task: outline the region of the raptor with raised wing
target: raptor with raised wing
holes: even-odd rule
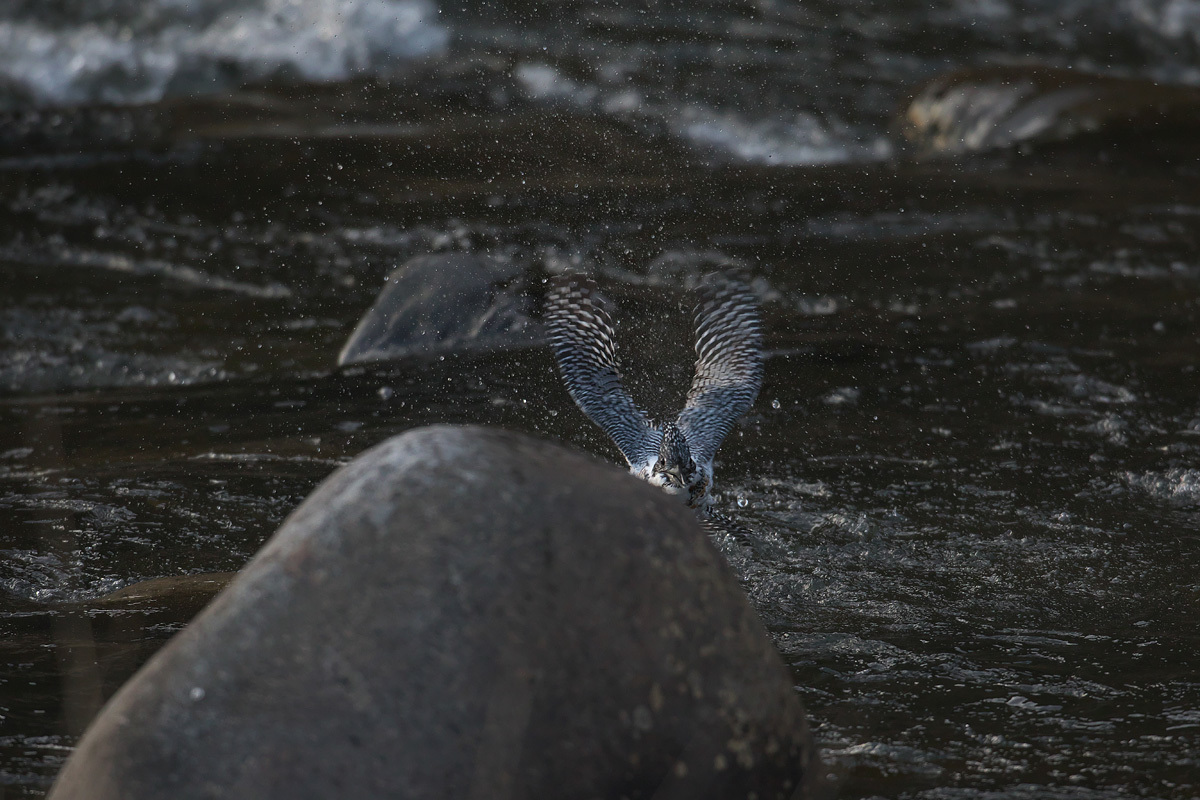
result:
[[[626,458],[633,474],[683,499],[689,507],[707,512],[712,501],[714,455],[738,418],[754,403],[762,383],[763,367],[759,311],[755,297],[745,280],[723,272],[706,276],[697,288],[698,301],[695,308],[695,371],[684,409],[672,420],[657,424],[636,404],[622,383],[611,319],[591,278],[577,275],[555,278],[547,295],[544,318],[555,357],[569,393],[584,413],[611,437]]]

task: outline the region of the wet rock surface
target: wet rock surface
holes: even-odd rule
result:
[[[815,755],[800,706],[782,664],[729,570],[685,508],[617,469],[540,441],[492,429],[443,426],[412,431],[372,449],[331,476],[296,511],[224,593],[114,697],[86,735],[50,795],[58,800],[236,797],[280,798],[373,797],[805,797],[815,778]]]
[[[414,257],[390,273],[378,297],[359,322],[337,358],[339,366],[438,353],[530,346],[540,341],[540,325],[532,316],[533,303],[522,265],[470,254],[439,254]]]
[[[190,617],[197,613],[235,577],[235,573],[204,573],[191,575],[162,577],[138,582],[87,602],[86,607],[93,609],[112,609],[155,608],[168,607],[178,616]]]
[[[900,123],[903,134],[923,154],[956,154],[1015,146],[1056,142],[1087,135],[1111,139],[1129,137],[1195,137],[1200,134],[1200,89],[1194,86],[1162,84],[1154,81],[1115,77],[1065,69],[1014,66],[966,70],[942,75],[917,90]]]

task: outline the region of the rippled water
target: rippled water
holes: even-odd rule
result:
[[[522,266],[533,279],[567,269],[590,268],[617,302],[632,386],[657,411],[681,399],[690,370],[685,283],[723,257],[749,262],[764,304],[769,355],[762,398],[721,450],[717,473],[727,508],[757,533],[750,543],[720,542],[792,669],[842,797],[1193,797],[1200,793],[1200,577],[1200,405],[1195,374],[1200,273],[1200,195],[1195,147],[1144,136],[929,162],[909,161],[888,125],[913,85],[947,67],[1027,60],[1187,81],[1197,78],[1196,6],[1188,2],[1015,3],[770,3],[648,8],[546,4],[492,6],[487,18],[446,5],[422,24],[430,62],[386,50],[323,77],[367,76],[328,87],[287,83],[274,56],[243,47],[220,86],[270,74],[278,81],[229,97],[178,99],[135,109],[36,109],[29,102],[138,97],[120,74],[80,72],[45,93],[5,72],[14,100],[0,142],[0,596],[0,792],[39,797],[100,702],[196,610],[180,593],[137,606],[97,598],[145,578],[236,570],[327,472],[385,437],[427,422],[479,422],[526,430],[615,460],[616,450],[572,406],[544,350],[458,355],[335,371],[337,352],[395,264],[423,252],[487,252]],[[30,25],[63,42],[108,36],[123,12],[142,54],[183,33],[164,3],[112,3],[116,16],[68,23],[79,3],[26,4],[0,23],[0,39]],[[367,14],[418,8],[380,1],[348,4],[338,35],[358,42]],[[196,4],[195,42],[230,21],[228,3]],[[258,3],[240,19],[261,26],[277,3]],[[315,2],[284,13],[322,15],[335,5]],[[174,92],[172,72],[153,92]]]

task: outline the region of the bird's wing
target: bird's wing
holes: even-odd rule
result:
[[[727,535],[737,540],[745,542],[751,542],[755,539],[752,531],[744,525],[710,507],[704,511],[697,514],[697,518],[702,528],[708,533],[714,535]]]
[[[740,277],[724,273],[714,273],[705,277],[697,291],[698,300],[695,312],[697,362],[685,409],[680,413],[677,423],[687,438],[693,457],[699,465],[709,463],[736,420],[753,404],[761,386],[763,375],[762,341],[759,311],[756,299],[745,280]]]
[[[654,462],[662,433],[654,428],[645,414],[635,403],[621,382],[611,318],[603,306],[595,283],[585,276],[573,275],[553,279],[545,300],[544,319],[547,332],[562,378],[571,396],[584,413],[613,439],[632,467]]]

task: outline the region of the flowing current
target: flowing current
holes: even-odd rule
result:
[[[589,269],[617,302],[631,384],[656,410],[676,406],[690,370],[685,285],[724,258],[748,263],[763,304],[768,355],[763,394],[717,455],[722,508],[756,532],[750,543],[719,542],[794,675],[841,798],[1193,798],[1200,794],[1200,386],[1196,378],[1200,267],[1200,137],[1170,138],[1138,115],[1117,134],[947,158],[915,159],[894,123],[919,85],[952,70],[1036,65],[1185,88],[1200,84],[1200,3],[1190,0],[915,2],[430,3],[413,0],[15,2],[0,13],[0,524],[0,794],[40,798],[97,707],[197,609],[178,589],[148,607],[113,606],[103,595],[139,580],[237,570],[324,475],[385,437],[434,421],[485,423],[523,430],[616,460],[616,451],[570,402],[544,349],[473,351],[336,370],[337,353],[395,265],[428,252],[486,253],[519,267],[534,303],[545,275]]]

